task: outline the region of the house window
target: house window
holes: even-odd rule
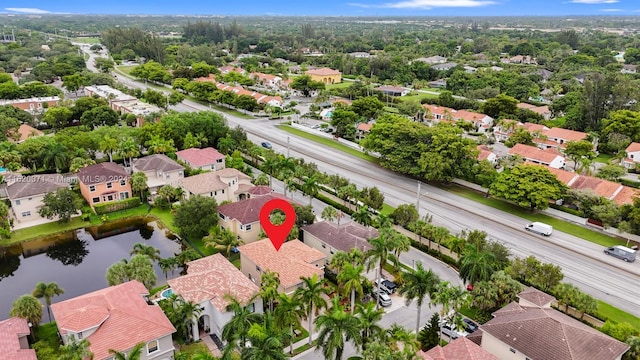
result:
[[[126,184],[126,179],[122,179],[120,182],[121,187],[122,186],[125,186]]]
[[[30,211],[26,211],[21,213],[22,217],[26,217],[31,216],[31,212]]]
[[[225,221],[226,221],[226,217],[221,213],[219,213],[219,218]]]
[[[30,197],[29,196],[28,201],[31,201],[32,199],[32,197]]]
[[[213,164],[212,166],[211,164],[211,169],[214,170],[215,170],[215,164]]]
[[[20,205],[21,203],[21,201],[20,200],[16,200],[15,203],[15,205]]]
[[[96,189],[95,185],[90,185],[89,187],[89,191],[94,192]]]
[[[159,350],[159,344],[158,340],[154,340],[147,343],[147,348],[148,354],[150,354]]]
[[[95,203],[99,203],[100,201],[99,197],[94,197],[93,199],[92,197],[92,202]]]
[[[184,175],[183,171],[181,171],[178,173],[178,177],[179,175],[180,177]]]
[[[106,185],[107,189],[111,189],[113,186],[111,182],[108,182]]]
[[[214,191],[213,195],[214,194],[216,197],[217,195],[217,191]]]
[[[245,229],[246,231],[250,231],[252,229],[252,225],[250,224],[246,225],[245,224]]]
[[[514,348],[510,347],[509,351],[510,349],[510,353],[511,352],[515,354],[516,352],[516,350]]]
[[[113,195],[110,195],[106,196],[106,201],[112,201],[114,200]]]
[[[326,248],[326,244],[323,243],[322,246],[322,248]]]
[[[83,339],[83,334],[84,333],[81,332],[77,333],[77,339]]]
[[[256,265],[256,271],[261,272],[261,271],[260,267]]]
[[[222,163],[223,161],[223,159],[217,159],[216,162],[218,163]]]
[[[256,304],[252,303],[248,305],[247,306],[246,308],[252,313],[256,312],[255,311],[255,305]]]
[[[222,194],[226,193],[225,192],[224,188],[223,190],[222,188]]]

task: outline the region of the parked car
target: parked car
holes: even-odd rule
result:
[[[372,296],[374,299],[378,299],[380,305],[384,307],[388,307],[388,306],[392,305],[392,301],[388,294],[383,291],[379,291],[378,289],[374,288],[372,291]]]
[[[397,285],[391,281],[384,279],[378,279],[375,281],[375,285],[385,292],[390,295],[396,292],[397,288]]]
[[[267,149],[272,149],[272,145],[268,142],[263,142],[262,141],[261,146]]]
[[[470,319],[466,318],[463,319],[464,324],[464,328],[468,333],[472,333],[476,331],[478,329],[478,325]]]
[[[442,334],[447,335],[451,340],[456,339],[460,337],[465,337],[470,334],[467,331],[463,330],[459,330],[453,325],[449,323],[445,322],[441,322],[440,325],[441,330]]]

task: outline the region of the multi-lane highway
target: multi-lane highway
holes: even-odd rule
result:
[[[434,224],[448,227],[454,234],[464,230],[477,229],[487,232],[491,239],[504,243],[514,255],[524,257],[533,255],[542,261],[556,264],[562,267],[566,281],[573,283],[586,292],[628,312],[640,316],[640,262],[629,264],[603,254],[602,247],[556,230],[548,239],[522,230],[527,221],[511,214],[480,204],[437,188],[423,184],[420,205],[420,215],[432,214]],[[377,165],[303,138],[290,135],[277,127],[278,121],[261,119],[249,120],[225,114],[229,127],[238,125],[244,128],[252,141],[259,143],[266,140],[272,143],[276,151],[286,154],[287,140],[289,136],[288,152],[292,156],[315,162],[320,170],[332,174],[337,173],[347,178],[359,187],[377,186],[385,195],[385,202],[393,206],[408,203],[416,203],[417,187],[416,181],[382,168]],[[208,107],[187,100],[171,108],[176,111],[206,111]],[[145,88],[146,85],[116,74],[119,81],[130,87]]]

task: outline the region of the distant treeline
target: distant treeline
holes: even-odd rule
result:
[[[138,28],[111,28],[101,32],[101,42],[113,53],[122,53],[123,50],[130,49],[138,56],[146,58],[148,60],[153,60],[162,63],[165,59],[165,47],[160,38],[152,34],[145,32]]]

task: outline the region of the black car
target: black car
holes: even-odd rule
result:
[[[395,293],[397,289],[397,285],[393,282],[385,279],[385,280],[382,281],[382,285],[388,290],[390,294],[394,294]]]
[[[272,145],[268,142],[263,142],[262,141],[261,146],[267,149],[272,149]]]
[[[472,333],[476,331],[478,329],[478,325],[470,319],[466,318],[463,319],[464,324],[464,328],[468,333]]]

